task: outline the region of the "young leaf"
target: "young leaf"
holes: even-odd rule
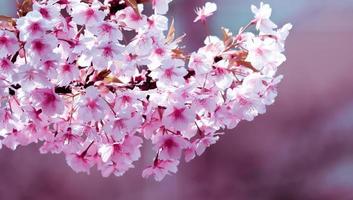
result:
[[[11,17],[2,15],[0,15],[0,22],[4,22],[4,23],[0,25],[3,27],[14,27],[16,23],[15,19]]]
[[[13,18],[8,16],[0,15],[0,21],[10,22],[13,21]]]
[[[32,11],[33,7],[32,9],[33,4],[33,0],[25,0],[21,3],[20,4],[17,0],[17,13],[19,17],[25,16],[28,12]]]
[[[166,38],[166,43],[168,44],[172,42],[174,40],[175,36],[175,29],[174,24],[174,20],[173,18]]]
[[[109,75],[105,77],[103,81],[107,84],[114,83],[121,83],[123,82],[116,77],[111,75]]]
[[[233,44],[233,39],[232,34],[229,30],[229,29],[222,27],[223,37],[223,41],[225,46],[227,47]]]

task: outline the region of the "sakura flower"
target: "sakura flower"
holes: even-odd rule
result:
[[[2,22],[0,33],[0,145],[11,149],[37,142],[42,143],[40,153],[63,153],[69,166],[75,171],[88,173],[93,166],[97,166],[103,177],[112,175],[119,176],[134,167],[134,162],[141,158],[141,149],[144,139],[152,142],[154,155],[153,163],[141,173],[143,177],[153,176],[158,182],[168,174],[175,173],[182,154],[187,162],[201,154],[210,146],[219,140],[221,130],[234,128],[242,120],[252,120],[255,116],[265,113],[267,106],[273,103],[277,94],[277,86],[283,77],[276,75],[278,67],[287,59],[283,54],[285,42],[292,27],[289,23],[278,30],[270,19],[271,9],[267,4],[261,3],[260,8],[251,6],[256,18],[234,36],[225,28],[222,40],[217,36],[206,36],[203,46],[189,54],[185,54],[180,44],[184,36],[176,37],[177,32],[172,25],[168,26],[168,19],[165,15],[172,0],[152,0],[153,13],[143,11],[143,3],[126,2],[125,8],[115,9],[115,2],[122,5],[123,1],[111,0],[52,0],[40,1],[36,0],[27,14],[19,10],[20,17],[14,23]],[[195,22],[200,21],[204,23],[217,9],[216,4],[208,2],[196,10],[197,16]],[[247,32],[247,28],[256,24],[256,33]]]
[[[115,100],[115,104],[114,109],[118,111],[123,111],[123,113],[130,113],[134,111],[133,109],[141,109],[140,101],[138,100],[145,98],[145,95],[142,93],[132,90],[134,91],[125,91],[121,93],[117,96]]]
[[[20,31],[20,32],[19,36],[21,41],[26,41],[29,39],[39,38],[44,35],[45,31],[50,30],[51,26],[44,20],[41,14],[37,11],[33,11],[28,13],[25,17],[17,19],[17,27]]]
[[[19,50],[19,47],[17,39],[14,33],[7,31],[0,30],[0,59],[9,55],[13,55],[17,51]]]
[[[137,29],[145,26],[146,24],[147,26],[147,17],[145,16],[140,15],[137,13],[136,13],[134,9],[130,7],[126,7],[126,8],[120,11],[116,14],[116,18],[124,25],[121,26],[127,26],[127,28],[133,29]],[[140,6],[139,8],[141,8]]]
[[[151,77],[158,81],[158,87],[164,87],[168,85],[172,85],[176,86],[181,85],[184,83],[183,75],[184,77],[187,73],[187,71],[182,67],[180,66],[184,66],[184,62],[181,60],[167,60],[163,62],[161,67],[151,72]]]
[[[186,162],[189,162],[196,157],[195,150],[196,152],[195,147],[195,146],[196,145],[192,144],[186,149],[185,148],[184,154],[185,158],[184,158]]]
[[[195,22],[200,21],[204,23],[206,22],[207,17],[212,16],[213,14],[217,9],[217,5],[215,3],[207,2],[206,3],[203,7],[201,7],[196,9],[195,11],[197,15],[197,16],[194,21]]]
[[[161,150],[159,155],[161,159],[179,159],[181,155],[182,150],[188,147],[189,145],[189,143],[184,139],[178,136],[168,135],[164,135],[157,137],[155,143],[155,149],[158,151],[160,148]]]
[[[87,88],[86,93],[85,95],[80,98],[78,112],[77,117],[85,122],[88,122],[93,120],[97,121],[101,120],[104,116],[105,110],[107,105],[104,101],[99,95],[99,93],[95,87],[92,86]]]
[[[195,140],[191,145],[189,145],[187,149],[185,149],[184,153],[185,157],[185,161],[188,162],[195,158],[197,154],[199,157],[205,150],[213,144],[214,144],[219,140],[219,136],[215,134],[208,134],[199,139]],[[221,132],[220,134],[222,134]]]
[[[173,130],[177,130],[181,131],[186,129],[190,123],[194,120],[195,116],[195,115],[191,109],[186,107],[187,106],[179,105],[169,105],[163,114],[163,118],[162,121],[166,128]]]
[[[85,32],[75,44],[74,49],[71,51],[79,56],[77,63],[79,66],[85,66],[87,67],[91,65],[94,56],[97,56],[93,54],[95,53],[94,50],[98,42],[96,37],[91,33],[87,31],[88,32]],[[69,49],[72,49],[70,48],[72,47],[68,46]]]
[[[37,87],[44,87],[50,84],[47,77],[46,77],[44,72],[43,71],[32,68],[32,66],[28,65],[22,65],[21,67],[20,65],[18,72],[16,73],[12,76],[13,80],[21,84],[23,90],[24,89],[26,91],[30,91]]]
[[[146,117],[146,119],[143,124],[141,128],[142,130],[142,132],[145,138],[151,139],[153,135],[154,132],[162,126],[161,117],[162,110],[161,112],[160,110],[162,109],[158,109],[158,108],[153,111],[148,113],[148,114]]]
[[[9,59],[5,58],[1,58],[0,61],[0,72],[4,73],[11,74],[14,72],[14,67],[15,67],[14,65]]]
[[[256,15],[255,16],[256,29],[265,34],[270,33],[272,33],[274,28],[277,28],[277,25],[273,23],[270,19],[272,11],[271,7],[267,4],[264,4],[262,1],[259,8],[253,5],[251,7],[252,12]]]
[[[33,9],[34,11],[38,11],[44,19],[48,20],[48,23],[56,24],[59,20],[60,14],[60,9],[55,5],[47,5],[41,4],[35,1],[33,4]]]
[[[7,129],[11,130],[13,127],[11,123],[14,119],[14,114],[13,116],[10,110],[10,109],[1,109],[0,112],[0,127],[2,130],[0,133],[0,134],[5,132],[6,135]]]
[[[248,40],[246,43],[246,47],[248,50],[248,55],[246,59],[246,61],[251,62],[251,63],[255,68],[259,70],[263,70],[266,66],[273,65],[276,67],[283,63],[286,59],[284,55],[280,53],[280,49],[278,47],[275,40],[270,38],[266,38],[262,40],[258,38],[253,38],[252,40]]]
[[[225,60],[221,60],[215,64],[214,74],[215,78],[215,83],[218,88],[222,90],[229,88],[234,80],[234,76],[228,71],[229,63],[229,62]]]
[[[132,163],[134,161],[139,160],[137,159],[141,156],[139,148],[141,147],[142,139],[136,136],[130,135],[128,136],[127,136],[122,140],[118,142],[108,143],[104,143],[98,146],[98,153],[104,163],[109,163],[109,161],[118,162]],[[119,159],[123,158],[123,160]]]
[[[283,78],[283,76],[281,75],[279,75],[266,83],[266,90],[260,95],[262,95],[264,104],[269,105],[273,104],[275,100],[275,96],[276,98],[278,94],[277,90],[277,86],[281,81]]]
[[[100,146],[98,152],[101,157],[103,162],[107,162],[113,154],[114,152],[114,143],[113,145],[107,144],[102,144],[104,145]]]
[[[98,9],[102,6],[100,2],[96,0],[94,0],[91,6],[85,3],[76,3],[74,7],[71,14],[73,18],[73,21],[79,25],[92,26],[93,26],[102,21],[103,21],[104,18],[106,14],[102,11]]]
[[[199,157],[205,150],[205,149],[213,144],[214,144],[218,141],[219,137],[220,136],[212,135],[208,135],[199,140],[196,144],[196,152]]]
[[[123,143],[122,148],[121,148],[124,153],[128,156],[131,161],[135,161],[139,159],[141,155],[140,150],[140,149],[142,145],[143,141],[140,137],[133,135],[129,135],[127,136],[126,136]]]
[[[29,143],[28,140],[22,132],[15,129],[14,128],[11,132],[7,133],[5,138],[1,141],[2,144],[9,148],[13,150],[17,150],[15,149],[20,145],[27,145]]]
[[[122,34],[120,30],[115,27],[115,24],[108,22],[104,22],[93,26],[87,27],[87,31],[88,30],[95,35],[100,37],[102,41],[112,41],[116,42],[118,40],[122,40]]]
[[[101,70],[102,70],[106,68],[110,68],[113,63],[113,61],[119,58],[119,53],[120,55],[123,50],[123,47],[115,43],[111,42],[106,42],[101,44],[95,49],[94,49],[92,54],[95,55],[92,60],[94,68]]]
[[[71,81],[76,80],[79,78],[79,72],[78,67],[74,64],[64,63],[59,66],[58,70],[61,75],[59,79],[58,78],[58,83],[61,85],[66,85],[70,83]]]
[[[251,97],[259,97],[259,94],[260,96],[262,92],[266,90],[266,82],[268,81],[269,77],[266,77],[266,76],[259,73],[253,73],[243,79],[243,83],[240,89],[241,93],[246,96]]]
[[[41,88],[39,89],[35,89],[32,93],[32,97],[38,105],[39,108],[42,109],[43,113],[47,115],[51,115],[58,114],[62,113],[64,109],[64,104],[60,97],[59,96],[55,94],[53,90],[48,88]]]
[[[143,171],[142,175],[145,179],[146,178],[152,175],[155,179],[157,181],[161,181],[166,175],[170,174],[170,172],[176,173],[177,171],[177,166],[179,163],[179,161],[175,160],[157,160],[154,165],[149,167]]]
[[[212,69],[213,60],[208,57],[208,56],[198,53],[195,53],[191,54],[189,65],[189,68],[194,70],[196,74],[201,75],[205,74],[211,71]]]
[[[41,109],[37,109],[32,106],[25,106],[24,108],[23,106],[23,110],[28,114],[28,119],[29,119],[34,122],[39,122],[43,121],[45,117],[44,118],[43,111]]]
[[[165,31],[168,29],[168,18],[162,15],[155,14],[148,18],[148,21],[149,29],[156,29],[160,30]]]
[[[280,47],[281,51],[284,51],[285,40],[286,40],[289,34],[289,32],[292,28],[293,27],[292,24],[288,23],[289,24],[285,24],[282,28],[277,30],[276,36],[276,40],[277,40]]]
[[[168,5],[168,4],[173,1],[171,0],[152,0],[152,6],[155,11],[156,14],[161,14],[163,15],[167,13],[169,8]]]
[[[127,111],[123,112],[119,112],[119,116],[117,118],[109,120],[106,124],[105,123],[104,129],[108,135],[111,135],[115,140],[119,141],[125,137],[125,135],[126,135],[132,132],[138,128],[142,122],[142,118],[136,114]]]
[[[103,162],[103,166],[100,168],[103,168],[102,172],[103,176],[109,175],[109,174],[114,172],[115,175],[119,176],[123,174],[127,170],[132,167],[133,167],[132,162],[138,160],[140,156],[140,152],[139,148],[141,147],[142,140],[136,136],[126,136],[121,143],[116,142],[114,143],[103,144],[99,147],[98,152]]]
[[[135,51],[133,52],[136,54],[139,55],[149,55],[153,48],[153,41],[152,37],[147,34],[139,34],[137,35],[136,35],[135,39],[128,47],[130,51]],[[138,49],[134,49],[130,47],[134,46],[137,45],[140,47]]]
[[[43,60],[38,63],[38,68],[42,70],[47,74],[49,78],[54,79],[57,77],[58,73],[57,68],[59,64],[59,60],[60,60],[58,56],[54,54],[49,54],[49,57],[48,55],[41,59]]]
[[[264,104],[261,103],[258,96],[251,95],[247,96],[246,94],[241,93],[245,91],[243,90],[237,92],[236,103],[235,102],[232,108],[234,113],[236,109],[237,111],[237,117],[248,121],[252,121],[257,115],[262,114],[266,112],[266,108]]]
[[[98,168],[101,172],[103,177],[107,177],[111,175],[112,173],[116,176],[122,176],[128,169],[133,168],[133,167],[132,163],[128,162],[123,158],[119,158],[118,160],[112,161],[104,164],[98,167]]]
[[[88,174],[90,173],[90,169],[93,165],[94,163],[91,157],[85,155],[85,154],[74,153],[66,156],[66,160],[69,166],[76,172],[84,172]]]
[[[200,53],[208,57],[212,57],[212,58],[216,57],[216,56],[221,54],[224,50],[225,49],[224,42],[216,36],[208,36],[204,41],[205,46],[199,49],[198,53]]]
[[[148,68],[151,70],[153,70],[161,66],[164,61],[165,57],[169,54],[170,50],[166,45],[162,43],[163,44],[156,44],[152,46],[152,51],[149,56],[149,60],[152,62],[148,64]],[[154,38],[156,37],[152,38],[152,42],[153,40],[157,40],[160,38]]]
[[[26,43],[25,48],[28,53],[32,58],[33,59],[39,59],[46,56],[46,55],[50,55],[50,53],[52,53],[54,49],[57,45],[57,40],[55,37],[51,36],[44,36],[40,38],[36,38]]]

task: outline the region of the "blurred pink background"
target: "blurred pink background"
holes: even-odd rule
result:
[[[129,171],[122,177],[102,178],[98,172],[93,170],[91,175],[77,174],[70,169],[65,162],[63,155],[40,155],[36,145],[21,147],[15,152],[5,148],[0,150],[0,200],[57,200],[68,199],[97,200],[135,199],[144,200],[178,200],[182,199],[205,200],[347,200],[353,199],[353,25],[353,0],[266,0],[273,8],[273,21],[281,25],[289,21],[295,26],[289,37],[286,48],[287,62],[281,66],[280,73],[286,77],[280,85],[278,98],[275,104],[269,107],[266,114],[256,118],[253,122],[242,122],[235,130],[231,130],[201,156],[189,163],[182,162],[177,175],[169,176],[161,182],[141,178],[142,168],[150,162],[149,153],[146,149],[141,160],[137,162],[136,168]],[[250,4],[258,5],[260,1],[248,0],[216,0],[219,7],[217,14],[210,20],[214,35],[221,35],[220,26],[227,26],[235,33],[252,18]],[[180,35],[184,32],[188,34],[185,44],[190,45],[188,50],[195,50],[204,39],[205,33],[201,24],[192,24],[194,7],[204,4],[204,0],[175,0],[171,5],[171,16],[175,16],[177,31]],[[0,0],[0,15],[11,14],[14,8],[14,0]]]

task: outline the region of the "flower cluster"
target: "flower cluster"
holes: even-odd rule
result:
[[[265,113],[265,106],[272,104],[277,95],[276,88],[282,77],[276,75],[276,70],[286,59],[283,54],[285,41],[291,27],[290,23],[278,29],[270,19],[271,9],[268,4],[261,4],[260,8],[252,7],[256,18],[234,35],[227,29],[223,29],[223,38],[208,36],[201,48],[187,55],[179,45],[183,37],[174,38],[175,32],[172,22],[169,27],[166,15],[171,0],[152,0],[153,15],[148,16],[143,13],[143,5],[136,1],[96,0],[56,0],[36,1],[26,0],[19,11],[19,18],[1,21],[0,34],[0,147],[5,146],[14,150],[19,146],[41,142],[40,153],[63,153],[69,166],[76,172],[88,172],[95,165],[104,177],[113,174],[119,176],[134,167],[133,163],[141,157],[140,149],[144,140],[151,141],[155,153],[150,165],[142,173],[143,177],[153,176],[157,180],[162,180],[167,174],[176,172],[180,159],[191,160],[217,141],[225,129],[232,129],[242,120],[251,120],[259,114]],[[195,21],[206,22],[206,18],[212,15],[216,8],[215,4],[207,3],[205,7],[198,9]],[[258,35],[245,31],[252,27],[256,28]]]

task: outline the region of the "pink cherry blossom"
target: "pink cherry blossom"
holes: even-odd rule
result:
[[[269,5],[261,3],[259,8],[251,6],[255,17],[234,36],[229,29],[223,29],[223,39],[216,35],[207,35],[201,47],[189,53],[183,52],[183,34],[180,38],[166,15],[172,0],[155,0],[151,2],[154,12],[149,14],[143,10],[144,4],[139,4],[134,8],[128,3],[126,7],[116,10],[111,9],[111,0],[102,1],[98,0],[82,1],[78,0],[50,0],[46,1],[34,1],[31,9],[11,23],[0,23],[0,148],[7,147],[14,150],[18,147],[36,143],[40,144],[40,153],[64,154],[68,165],[76,172],[89,173],[91,168],[97,167],[103,177],[124,175],[142,156],[151,161],[142,173],[143,177],[153,176],[155,180],[160,181],[167,175],[176,172],[181,158],[189,161],[202,154],[224,134],[223,130],[235,128],[242,120],[252,121],[257,115],[266,113],[266,106],[273,104],[278,95],[277,88],[283,76],[277,74],[278,67],[286,60],[284,53],[286,40],[292,27],[291,23],[279,28],[270,19],[272,10]],[[197,16],[194,21],[205,22],[217,9],[217,4],[208,2],[203,7],[196,9]],[[152,141],[151,153],[142,154],[141,148],[144,144],[147,148]],[[247,31],[252,27],[256,27],[254,33]]]
[[[186,129],[189,124],[194,120],[195,116],[192,109],[182,105],[171,105],[170,104],[163,114],[163,118],[162,121],[165,126],[173,130],[177,130],[181,131]]]
[[[196,150],[195,150],[197,154],[198,155],[200,156],[206,149],[208,147],[217,142],[219,138],[219,136],[208,135],[208,136],[203,137],[203,138],[198,141],[197,140],[196,146]]]
[[[18,41],[14,33],[7,31],[0,30],[0,59],[9,55],[13,55],[19,48]]]
[[[72,9],[72,13],[71,14],[73,18],[72,20],[79,25],[92,26],[93,26],[102,21],[103,21],[104,18],[106,14],[102,11],[98,9],[102,6],[100,2],[96,0],[94,0],[91,6],[85,3],[76,3]]]
[[[268,4],[264,4],[262,1],[259,8],[253,5],[251,7],[252,12],[256,15],[255,16],[256,29],[261,31],[261,32],[266,34],[268,33],[272,33],[273,29],[278,27],[277,26],[277,25],[273,23],[270,19],[272,13],[272,9],[271,8]]]
[[[96,88],[92,87],[88,87],[90,88],[87,88],[86,93],[84,96],[82,96],[79,102],[78,115],[77,117],[82,120],[86,122],[93,120],[99,121],[100,120],[104,117],[104,112],[106,109],[106,101],[105,103],[101,96],[100,98],[99,92]]]
[[[218,88],[222,90],[224,90],[230,87],[234,80],[234,77],[228,69],[229,65],[229,64],[227,61],[223,60],[218,62],[214,64],[215,69],[213,70],[215,79],[215,83]]]
[[[166,175],[170,174],[170,172],[176,173],[177,171],[177,166],[179,163],[179,161],[175,160],[157,160],[154,165],[149,167],[143,171],[142,176],[146,178],[152,175],[153,175],[156,181],[161,181]]]
[[[79,71],[76,65],[75,64],[63,63],[58,68],[59,74],[60,72],[61,77],[59,77],[59,82],[58,80],[59,85],[65,85],[69,84],[72,80],[77,80],[79,77]]]
[[[173,1],[171,0],[152,0],[152,6],[155,11],[155,13],[164,15],[165,14],[167,13],[169,8],[168,4]]]
[[[215,3],[207,2],[206,3],[203,7],[199,8],[198,7],[195,11],[197,15],[197,16],[194,21],[195,22],[200,21],[204,23],[208,17],[212,16],[213,14],[217,9],[217,5]]]
[[[95,51],[91,54],[95,55],[92,60],[94,67],[101,70],[107,68],[107,67],[110,68],[113,63],[113,60],[115,60],[119,59],[119,54],[120,56],[123,49],[122,46],[115,43],[110,42],[106,42],[97,46]]]
[[[270,38],[266,38],[263,40],[259,38],[253,38],[252,40],[248,40],[246,43],[246,47],[248,50],[248,57],[245,59],[248,61],[258,70],[262,70],[268,66],[274,65],[278,66],[284,62],[286,58],[285,57],[281,52],[277,45],[275,40]]]
[[[87,31],[88,30],[95,35],[100,37],[102,40],[103,41],[113,41],[122,40],[123,36],[120,30],[116,28],[114,23],[106,22],[102,22],[102,23],[94,25],[94,26],[87,27]]]
[[[104,129],[107,133],[107,134],[112,136],[115,140],[119,141],[120,140],[130,133],[136,131],[142,123],[142,119],[140,115],[139,117],[135,112],[124,111],[120,111],[117,117],[112,119],[108,120],[104,127]]]
[[[160,149],[159,156],[159,158],[164,159],[179,159],[181,155],[182,150],[188,147],[189,146],[188,141],[180,137],[171,135],[164,135],[156,138],[155,147],[157,150]]]
[[[5,58],[1,58],[0,61],[0,72],[4,73],[11,74],[14,72],[14,66],[13,64],[9,59]]]
[[[158,81],[158,87],[164,87],[168,85],[174,85],[176,86],[184,84],[184,80],[183,75],[184,77],[187,73],[187,72],[184,67],[180,66],[184,66],[184,62],[180,60],[167,60],[163,62],[161,67],[155,70],[151,73],[151,77]]]
[[[60,15],[60,8],[56,7],[57,6],[48,6],[41,4],[37,2],[34,2],[33,5],[33,10],[38,11],[44,19],[48,20],[48,23],[50,23],[54,24],[58,22]],[[49,3],[49,5],[53,4],[51,3]]]
[[[45,32],[51,28],[51,25],[47,23],[47,22],[38,11],[34,11],[29,13],[24,17],[17,20],[17,27],[20,32],[20,39],[21,41],[25,41],[29,39],[39,38],[43,36]]]
[[[36,89],[32,92],[32,96],[36,103],[37,101],[38,105],[38,108],[42,110],[44,114],[49,115],[59,114],[63,112],[64,108],[64,104],[60,97],[59,96],[55,94],[53,90],[50,88],[39,88],[41,89]]]
[[[12,76],[13,80],[21,84],[23,89],[30,92],[32,90],[37,87],[44,86],[42,87],[49,85],[49,82],[47,78],[44,73],[40,70],[38,70],[29,65],[25,65],[27,64],[19,66],[18,72],[16,73]]]
[[[89,157],[83,154],[77,153],[73,153],[75,154],[70,154],[66,156],[66,159],[69,166],[76,172],[85,172],[88,174],[90,173],[90,169],[93,165],[94,163],[91,157]]]
[[[133,8],[129,7],[126,7],[126,8],[118,12],[117,12],[116,16],[117,20],[128,28],[133,29],[137,29],[146,25],[147,25],[147,17],[143,15],[140,15],[135,12]]]
[[[32,57],[34,60],[40,58],[44,57],[51,54],[56,46],[57,44],[56,37],[52,36],[42,36],[44,37],[34,39],[27,42],[25,46],[26,51],[27,55]]]
[[[189,68],[194,70],[197,75],[202,75],[208,73],[212,70],[212,66],[213,62],[209,57],[203,54],[198,53],[195,53],[191,54],[189,65]]]

